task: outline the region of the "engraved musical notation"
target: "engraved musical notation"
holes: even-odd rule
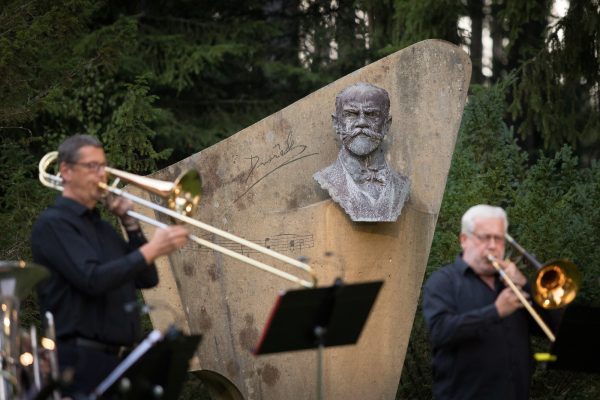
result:
[[[298,251],[300,252],[304,249],[314,247],[313,234],[307,234],[302,235],[294,234],[280,234],[269,238],[265,238],[263,246],[278,252],[283,252],[287,251],[292,253]]]
[[[293,234],[283,233],[260,239],[247,239],[249,241],[280,253],[300,253],[305,249],[314,247],[314,239],[312,234]],[[221,238],[214,238],[211,234],[206,234],[199,237],[225,248],[236,252],[242,255],[248,256],[254,253],[261,253],[256,250],[247,247],[233,241]],[[189,240],[188,243],[180,250],[186,252],[199,252],[204,253],[213,252],[212,249],[200,245]]]

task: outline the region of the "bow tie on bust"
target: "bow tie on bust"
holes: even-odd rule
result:
[[[380,183],[385,184],[386,180],[386,173],[385,168],[375,169],[377,168],[368,168],[367,170],[361,171],[356,180],[357,183],[376,182]]]

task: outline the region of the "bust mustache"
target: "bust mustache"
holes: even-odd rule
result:
[[[358,83],[342,90],[336,97],[336,110],[332,117],[333,125],[342,145],[334,163],[328,167],[315,173],[313,177],[346,212],[353,221],[373,221],[391,222],[396,221],[408,196],[410,185],[408,178],[392,170],[387,163],[382,144],[391,124],[390,105],[389,96],[385,90],[376,86],[364,83]]]
[[[351,153],[357,156],[365,156],[372,153],[374,151],[380,146],[385,135],[370,128],[359,127],[349,130],[344,130],[338,133],[343,144]]]

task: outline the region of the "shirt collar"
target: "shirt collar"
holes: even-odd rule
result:
[[[98,212],[97,207],[91,210],[82,204],[70,198],[62,196],[58,196],[54,205],[58,208],[67,210],[73,213],[78,216],[82,216],[86,214],[92,215]]]
[[[462,251],[456,258],[455,263],[456,267],[460,273],[464,275],[469,269],[473,271],[474,272],[470,266],[464,261]]]
[[[454,263],[455,266],[458,270],[461,275],[465,275],[470,271],[473,275],[478,277],[481,279],[476,273],[474,269],[466,263],[462,257],[463,253],[461,252],[456,258],[455,262]],[[495,274],[495,280],[497,281],[501,280],[498,274]],[[496,285],[497,288],[503,286],[499,285]]]

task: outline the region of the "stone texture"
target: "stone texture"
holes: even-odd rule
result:
[[[400,376],[426,265],[469,84],[471,65],[467,55],[459,48],[444,41],[428,40],[409,47],[344,77],[217,144],[152,175],[160,179],[172,180],[183,170],[195,166],[204,179],[204,197],[195,218],[293,257],[306,256],[316,272],[320,286],[331,285],[337,276],[350,283],[378,280],[385,282],[357,345],[325,349],[324,378],[325,397],[331,399],[394,399]],[[292,283],[190,242],[183,250],[160,262],[161,282],[158,288],[143,292],[147,303],[168,303],[151,314],[154,325],[159,328],[177,320],[184,330],[204,335],[192,369],[221,377],[219,385],[229,381],[247,399],[316,399],[316,351],[302,351],[255,357],[250,352],[257,341],[279,291],[298,287]],[[392,125],[386,139],[388,164],[411,180],[411,194],[397,222],[390,223],[354,223],[312,178],[312,174],[332,163],[339,150],[331,122],[335,96],[341,89],[358,81],[369,82],[387,90],[391,100]],[[196,228],[190,228],[193,233],[272,265],[307,278],[302,272]]]

